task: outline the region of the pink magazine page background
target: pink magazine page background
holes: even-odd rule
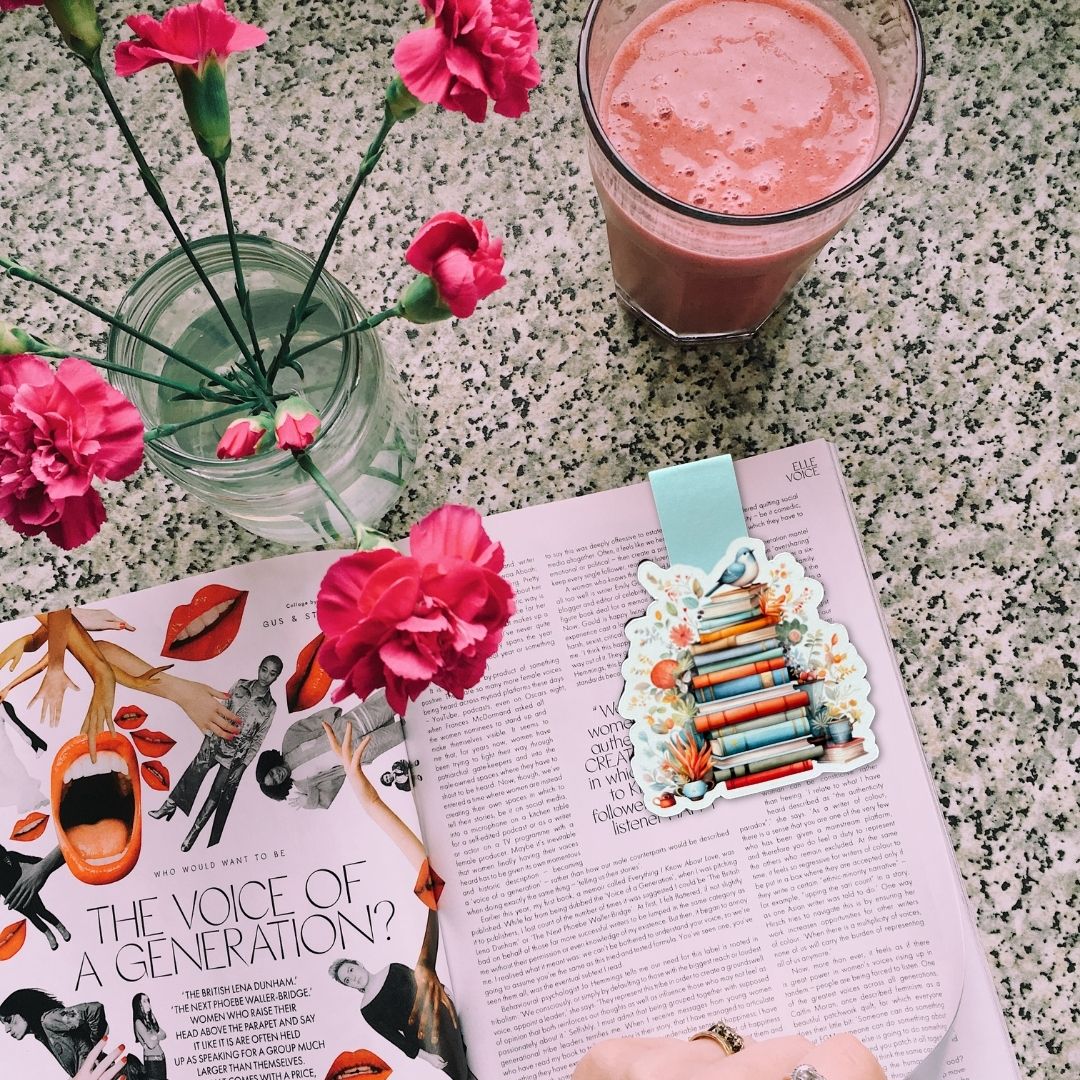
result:
[[[492,517],[487,527],[506,546],[508,575],[517,587],[522,607],[483,683],[460,703],[430,693],[422,697],[409,727],[410,753],[434,764],[417,793],[429,849],[448,886],[441,907],[474,1070],[479,1077],[565,1078],[591,1043],[614,1035],[690,1034],[716,1015],[759,1037],[795,1030],[817,1037],[853,1029],[880,1055],[890,1078],[940,1075],[958,1079],[1013,1075],[1009,1046],[978,950],[961,945],[971,922],[963,908],[952,856],[831,449],[823,441],[735,464],[750,534],[765,539],[771,555],[787,549],[826,587],[822,616],[845,624],[868,666],[880,759],[871,766],[665,820],[650,813],[632,786],[625,721],[615,713],[627,643],[622,627],[648,605],[635,573],[641,560],[668,561],[647,483]],[[982,988],[957,1015],[966,969]],[[941,1047],[951,1065],[926,1060]],[[733,537],[716,537],[719,555]]]

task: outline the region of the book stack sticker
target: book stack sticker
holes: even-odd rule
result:
[[[877,758],[865,665],[842,625],[826,622],[817,614],[824,592],[789,553],[768,560],[763,542],[745,537],[733,542],[711,573],[687,565],[665,569],[646,561],[639,566],[638,579],[653,598],[645,614],[626,625],[630,648],[622,669],[625,685],[618,712],[632,723],[633,771],[649,809],[663,817],[707,806],[720,797],[732,798],[799,782],[822,772],[847,772]]]

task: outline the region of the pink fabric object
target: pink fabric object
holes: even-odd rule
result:
[[[148,15],[129,16],[124,22],[137,34],[137,39],[118,43],[115,52],[116,75],[126,77],[158,63],[168,63],[197,69],[211,56],[223,62],[230,54],[262,46],[268,39],[266,33],[256,26],[240,22],[225,11],[224,0],[200,0],[169,10],[160,22]]]
[[[363,699],[378,688],[385,687],[390,705],[399,714],[432,682],[459,698],[482,678],[488,659],[498,650],[505,626],[515,609],[512,586],[498,574],[503,565],[503,548],[486,536],[479,513],[467,507],[449,505],[435,511],[411,529],[409,557],[391,549],[360,552],[341,558],[325,575],[317,598],[317,618],[326,639],[318,660],[330,675],[343,681],[332,697],[337,702],[351,693]]]
[[[143,425],[137,409],[124,396],[108,385],[88,362],[73,358],[64,359],[56,369],[39,357],[24,354],[0,358],[0,516],[18,532],[29,537],[44,532],[50,541],[68,550],[90,541],[105,520],[104,506],[92,484],[95,479],[122,480],[140,466],[143,454]]]
[[[529,110],[528,93],[540,83],[541,71],[533,54],[538,46],[538,35],[529,0],[421,0],[430,24],[406,35],[395,48],[394,63],[406,87],[419,100],[463,113],[474,122],[484,121],[489,100],[497,113],[517,118]]]
[[[507,283],[501,272],[504,266],[501,238],[491,239],[483,221],[478,219],[471,221],[458,213],[444,212],[434,216],[419,229],[406,252],[406,261],[420,273],[428,275],[435,283],[440,298],[457,318],[469,317],[480,301]]]
[[[232,421],[227,427],[220,440],[216,449],[216,456],[220,459],[238,459],[254,456],[268,432],[273,429],[273,423],[268,418],[260,417],[245,417]]]
[[[14,11],[26,6],[40,6],[44,0],[0,0],[0,12]]]
[[[304,450],[313,443],[320,426],[320,419],[308,403],[298,396],[294,396],[279,404],[275,414],[275,426],[276,442],[279,449],[286,450]]]

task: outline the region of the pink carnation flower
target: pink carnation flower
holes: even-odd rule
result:
[[[200,0],[169,10],[160,22],[148,15],[129,16],[124,22],[138,35],[137,40],[121,42],[115,47],[116,74],[126,77],[155,64],[168,63],[197,69],[211,56],[223,61],[232,53],[259,47],[268,40],[265,32],[258,27],[240,22],[225,11],[224,0]]]
[[[252,456],[256,453],[268,432],[274,428],[272,418],[261,416],[245,417],[232,421],[226,428],[216,448],[216,456],[220,459],[240,459]]]
[[[499,649],[504,628],[515,609],[513,589],[499,573],[505,561],[502,546],[489,540],[477,511],[453,504],[434,511],[411,529],[409,557],[392,549],[358,552],[336,561],[322,581],[317,600],[317,620],[326,637],[318,661],[331,676],[344,680],[333,696],[337,702],[352,692],[362,699],[385,685],[389,704],[399,714],[432,682],[459,698],[483,676],[487,660]]]
[[[65,358],[56,370],[37,356],[25,354],[0,358],[0,516],[19,533],[29,536],[44,532],[51,541],[68,550],[92,539],[105,519],[103,503],[91,483],[96,479],[121,480],[139,468],[143,453],[143,426],[137,409],[121,394],[109,386],[85,360]]]
[[[473,122],[484,121],[489,99],[498,114],[517,118],[529,110],[528,93],[539,84],[541,71],[533,55],[538,45],[538,35],[529,0],[421,0],[431,24],[406,35],[395,48],[394,63],[407,89],[422,102],[441,104],[445,109],[462,112]]]
[[[471,221],[459,213],[445,212],[434,216],[419,229],[406,252],[406,261],[421,274],[428,275],[434,282],[440,299],[456,318],[469,317],[480,301],[507,283],[501,272],[504,264],[501,238],[490,238],[484,222],[478,219]]]
[[[9,11],[13,11],[26,6],[40,6],[44,0],[0,0],[0,11],[4,12]]]
[[[313,443],[320,426],[320,419],[305,400],[298,396],[294,396],[278,404],[274,419],[277,448],[284,450],[304,450]]]

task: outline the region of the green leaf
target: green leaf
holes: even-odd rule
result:
[[[666,610],[671,617],[677,617],[678,613],[677,607],[671,601],[667,601],[665,605]]]

